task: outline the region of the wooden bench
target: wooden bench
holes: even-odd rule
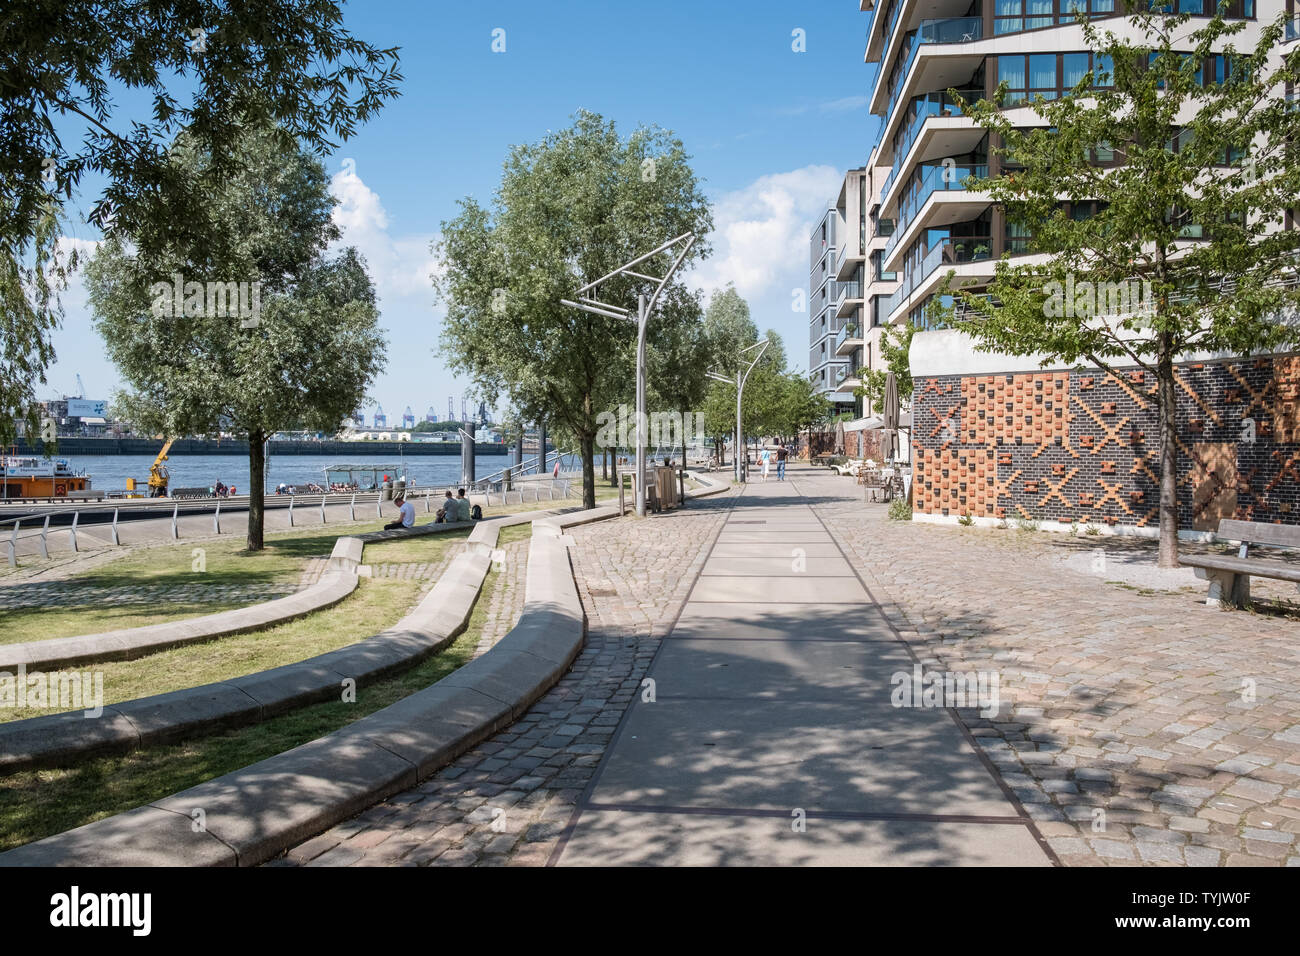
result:
[[[1208,605],[1219,606],[1225,602],[1242,607],[1250,601],[1250,576],[1256,575],[1300,584],[1300,563],[1247,556],[1252,544],[1267,547],[1300,549],[1300,526],[1221,519],[1217,533],[1218,538],[1241,542],[1237,557],[1220,554],[1195,554],[1179,556],[1181,563],[1196,569],[1197,577],[1209,581]]]

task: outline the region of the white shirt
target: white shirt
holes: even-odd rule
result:
[[[403,527],[413,527],[415,520],[415,510],[413,505],[408,501],[404,501],[399,510]]]

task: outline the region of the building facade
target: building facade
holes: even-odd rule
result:
[[[844,233],[836,205],[832,200],[811,232],[809,243],[809,290],[808,303],[809,325],[809,376],[818,388],[835,406],[836,412],[853,410],[855,399],[852,389],[842,386],[848,374],[849,360],[835,356],[835,338],[844,325],[844,320],[837,317],[837,301],[840,290],[836,278],[836,264],[839,247],[837,241]]]

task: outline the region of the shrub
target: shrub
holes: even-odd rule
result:
[[[973,515],[969,513],[965,513],[957,520],[960,525],[968,527],[973,525],[974,523]]]
[[[888,517],[892,520],[912,520],[912,508],[906,500],[901,498],[895,498],[890,504],[888,511]]]

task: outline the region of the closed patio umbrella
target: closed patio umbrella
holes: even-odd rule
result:
[[[882,454],[888,461],[896,457],[897,443],[897,433],[899,425],[899,401],[897,383],[895,373],[891,371],[887,374],[884,390],[883,405],[883,432]]]

